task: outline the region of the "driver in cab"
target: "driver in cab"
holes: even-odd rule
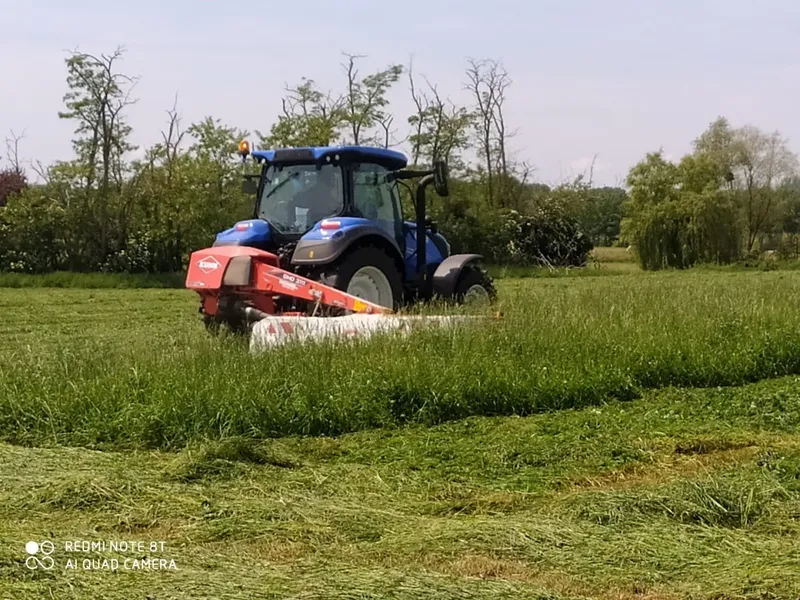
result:
[[[298,193],[295,197],[295,207],[308,209],[307,222],[310,226],[325,218],[338,214],[342,208],[342,198],[338,192],[333,168],[323,168],[318,171],[315,182],[308,188]]]

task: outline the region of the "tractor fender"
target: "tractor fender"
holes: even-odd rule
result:
[[[449,298],[453,296],[460,276],[465,266],[483,259],[483,256],[475,254],[455,254],[445,259],[437,268],[433,276],[433,293],[444,298]]]
[[[324,240],[302,240],[298,241],[292,256],[291,263],[295,265],[327,265],[335,261],[348,250],[361,242],[365,242],[368,237],[376,238],[379,243],[391,249],[391,258],[402,265],[402,255],[396,240],[391,237],[384,229],[375,225],[363,225],[344,230]]]

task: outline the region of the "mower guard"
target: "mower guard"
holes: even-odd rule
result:
[[[271,253],[247,246],[219,246],[194,252],[191,257],[185,286],[197,292],[201,298],[203,314],[214,317],[220,315],[222,303],[242,312],[248,309],[249,318],[255,317],[259,320],[269,315],[279,315],[275,300],[281,296],[288,296],[321,306],[339,308],[353,313],[376,314],[392,314],[392,309],[366,301],[337,289],[289,272],[280,268],[278,257]]]

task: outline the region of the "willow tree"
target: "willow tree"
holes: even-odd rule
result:
[[[678,165],[666,160],[660,152],[648,154],[646,158],[631,169],[627,181],[630,190],[629,199],[625,206],[626,217],[622,223],[622,237],[634,245],[642,269],[653,270],[672,267],[685,268],[698,263],[728,263],[738,259],[741,235],[738,224],[737,208],[731,193],[723,189],[721,180],[713,162],[703,155],[688,155]]]

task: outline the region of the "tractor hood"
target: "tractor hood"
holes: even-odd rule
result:
[[[266,221],[259,219],[251,219],[238,222],[231,228],[219,233],[216,237],[215,246],[230,245],[255,246],[262,245],[269,241],[271,237],[270,225]]]
[[[375,222],[359,217],[331,217],[322,220],[317,223],[307,232],[300,238],[304,241],[317,241],[335,239],[340,239],[354,230],[369,226],[375,226]]]
[[[393,247],[398,259],[402,256],[395,240],[379,222],[357,217],[331,217],[322,220],[313,226],[298,242],[291,260],[292,264],[299,265],[314,265],[329,264],[343,254],[357,239],[367,236],[380,239],[386,247]]]

